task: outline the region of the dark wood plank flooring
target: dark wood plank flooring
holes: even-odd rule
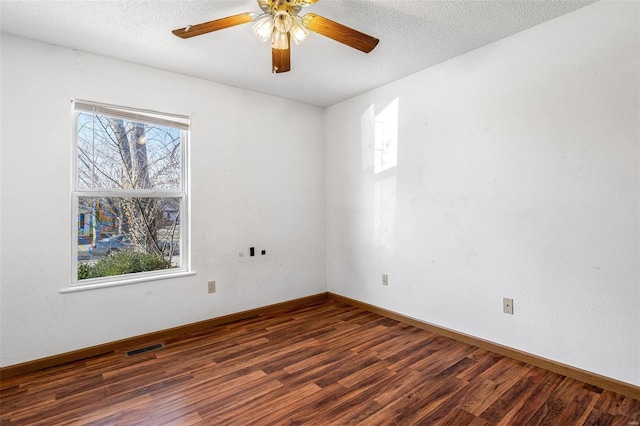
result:
[[[208,329],[166,343],[165,349],[126,358],[122,352],[107,354],[7,379],[2,382],[0,397],[0,425],[256,425],[270,424],[455,425],[637,425],[640,421],[640,401],[592,386],[332,300],[314,306],[275,313]]]

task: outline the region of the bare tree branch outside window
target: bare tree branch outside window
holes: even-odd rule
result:
[[[78,262],[90,265],[120,250],[143,253],[163,259],[170,267],[180,266],[180,224],[183,196],[162,196],[163,192],[174,193],[182,190],[181,129],[87,112],[77,112],[77,189],[82,195],[78,196]]]

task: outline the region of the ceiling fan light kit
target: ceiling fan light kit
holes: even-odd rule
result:
[[[267,15],[260,18],[253,24],[252,29],[254,34],[260,41],[265,42],[271,38],[274,26],[274,21],[271,17]]]
[[[272,53],[272,72],[277,73],[290,71],[290,42],[291,38],[297,46],[306,39],[311,31],[315,32],[368,54],[379,43],[378,39],[313,13],[306,14],[302,17],[298,15],[302,8],[314,4],[318,0],[256,0],[263,13],[259,15],[255,13],[244,13],[174,30],[173,34],[181,38],[188,38],[246,23],[253,22],[252,31],[259,40],[264,42],[271,41]]]
[[[301,44],[307,38],[309,34],[309,30],[305,27],[303,21],[298,15],[294,16],[292,27],[289,31],[296,45]]]
[[[284,50],[289,49],[288,32],[284,32],[277,30],[275,30],[272,35],[271,40],[271,45],[273,49]]]

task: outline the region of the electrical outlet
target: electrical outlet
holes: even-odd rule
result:
[[[382,285],[387,286],[388,286],[388,274],[383,273],[382,276]]]
[[[216,289],[216,282],[214,281],[209,281],[208,284],[208,293],[215,293]]]
[[[512,314],[514,313],[513,308],[513,299],[509,298],[503,298],[503,312],[508,314]]]

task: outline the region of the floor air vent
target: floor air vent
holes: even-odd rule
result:
[[[164,349],[164,345],[161,343],[157,343],[159,344],[156,344],[141,348],[133,350],[128,351],[125,353],[127,358],[128,357],[129,357],[156,350]]]

